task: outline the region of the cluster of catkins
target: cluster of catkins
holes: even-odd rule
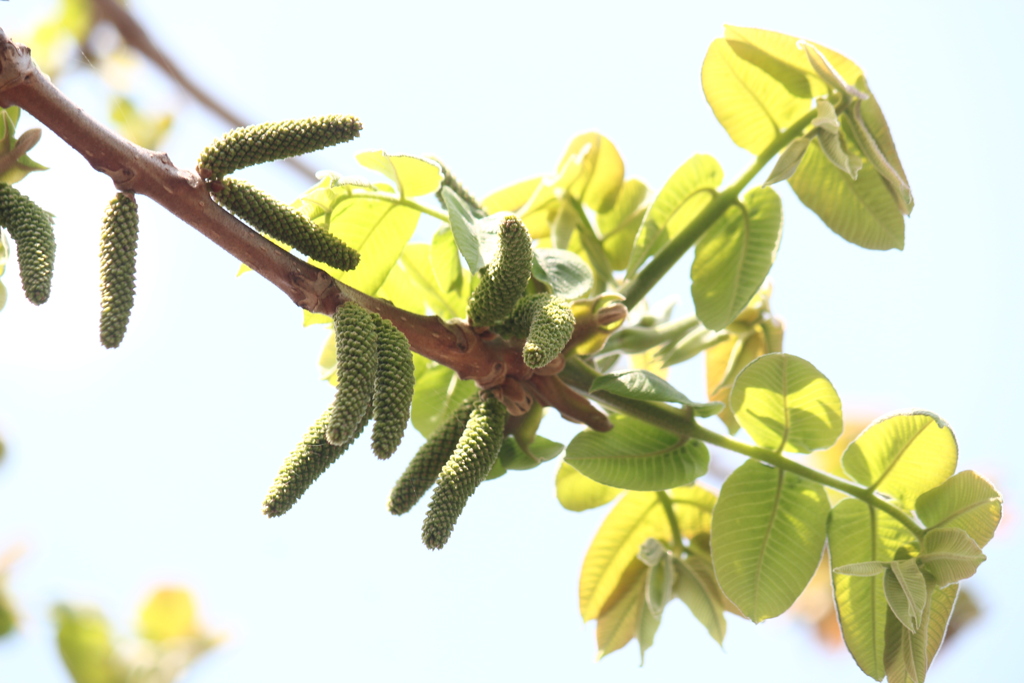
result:
[[[306,489],[334,462],[361,432],[372,415],[375,421],[371,447],[380,458],[388,457],[398,445],[408,419],[414,383],[411,357],[406,339],[385,320],[352,304],[343,304],[334,315],[338,363],[338,391],[333,405],[311,428],[287,460],[264,503],[264,514],[275,517],[290,509]],[[407,513],[434,485],[432,497],[424,520],[422,538],[427,547],[438,550],[446,544],[468,500],[495,465],[503,442],[508,409],[492,392],[483,391],[464,402],[428,439],[415,455],[389,495],[388,508],[395,515]],[[470,323],[479,330],[489,328],[506,337],[525,340],[522,351],[527,366],[540,369],[558,357],[571,337],[575,323],[569,302],[549,294],[527,294],[533,259],[531,240],[525,226],[514,216],[507,216],[499,227],[499,247],[494,258],[480,273],[480,280],[468,304]],[[445,170],[445,183],[465,194]]]

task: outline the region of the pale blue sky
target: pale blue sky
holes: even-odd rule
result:
[[[287,517],[266,521],[258,506],[280,463],[332,396],[315,367],[325,331],[301,328],[301,315],[283,295],[253,275],[235,278],[236,261],[143,198],[137,305],[125,343],[114,352],[98,345],[97,228],[113,187],[52,135],[45,134],[33,157],[53,168],[18,186],[56,215],[59,248],[53,297],[42,309],[26,303],[11,272],[3,279],[12,294],[0,317],[0,429],[10,449],[0,473],[0,550],[21,542],[28,549],[12,576],[12,589],[27,620],[23,634],[0,642],[0,683],[64,681],[47,616],[52,602],[69,599],[98,604],[124,629],[144,592],[161,582],[183,583],[195,592],[207,623],[229,635],[228,644],[194,669],[186,681],[414,680],[419,681],[673,680],[866,681],[844,650],[825,654],[791,618],[755,626],[731,618],[723,653],[678,602],[669,608],[643,670],[634,645],[596,664],[593,625],[581,625],[575,596],[580,561],[606,510],[580,514],[563,511],[553,497],[554,466],[504,477],[473,498],[448,548],[431,554],[418,541],[422,507],[398,520],[384,511],[384,497],[421,440],[412,436],[390,462],[380,464],[361,443],[336,464]],[[775,268],[773,310],[787,321],[786,350],[809,359],[833,381],[848,410],[930,409],[951,422],[960,446],[960,465],[994,478],[1007,500],[1007,516],[971,586],[986,611],[986,618],[939,656],[929,681],[1002,680],[1019,669],[1020,517],[1024,472],[1018,453],[1021,373],[1018,261],[1024,250],[1017,199],[1024,153],[1019,117],[1024,5],[1018,2],[777,2],[477,3],[202,2],[134,0],[139,16],[185,69],[254,121],[338,112],[359,115],[366,128],[359,141],[313,157],[317,166],[356,174],[355,153],[367,149],[441,157],[478,195],[553,167],[574,134],[596,128],[619,146],[629,173],[658,188],[692,153],[711,153],[733,178],[751,161],[718,126],[700,91],[703,52],[726,23],[766,28],[813,39],[850,57],[862,67],[888,119],[917,200],[903,252],[866,252],[836,237],[783,186],[784,236]],[[146,69],[137,81],[157,101],[185,104],[165,148],[184,167],[224,128]],[[16,0],[0,5],[0,27],[19,36],[54,2]],[[84,72],[61,84],[84,109],[102,116],[108,107],[96,75]],[[288,169],[255,169],[245,176],[285,199],[305,187]],[[679,293],[688,311],[688,265],[681,265],[658,291]],[[697,368],[674,375],[682,391],[700,396],[703,374]],[[549,417],[542,432],[567,441],[573,428]]]

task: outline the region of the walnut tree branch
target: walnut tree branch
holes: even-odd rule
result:
[[[312,312],[331,315],[341,303],[352,302],[391,321],[407,337],[414,352],[454,369],[462,378],[476,381],[483,389],[501,386],[509,377],[525,383],[539,377],[542,389],[536,394],[568,418],[593,424],[597,410],[572,391],[566,392],[557,384],[525,365],[520,349],[497,337],[483,338],[464,321],[444,321],[436,316],[426,316],[399,309],[387,301],[363,293],[333,279],[330,275],[273,244],[215,203],[198,172],[175,167],[166,153],[152,151],[130,142],[96,121],[63,95],[32,61],[29,48],[10,41],[0,28],[0,106],[20,106],[79,153],[98,171],[110,177],[118,191],[147,196],[258,273],[288,295],[295,304]]]

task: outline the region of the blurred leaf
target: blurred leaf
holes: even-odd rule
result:
[[[614,205],[623,182],[624,164],[618,152],[609,140],[596,132],[589,132],[577,136],[570,143],[559,165],[560,180],[557,186],[563,188],[569,195],[598,212],[610,210]],[[565,169],[570,166],[579,166],[575,173],[566,173]]]
[[[715,573],[725,595],[755,623],[780,615],[789,608],[806,586],[817,569],[825,543],[829,504],[823,488],[820,484],[754,461],[748,461],[735,470],[724,482],[712,519],[712,557]]]
[[[400,259],[396,267],[392,269],[384,283],[378,290],[376,296],[387,300],[403,310],[418,314],[425,314],[427,310],[427,300],[436,291],[440,298],[440,291],[430,288],[427,292],[418,283],[422,281],[429,285],[431,279],[425,271],[423,247],[408,243],[409,259]],[[454,311],[453,318],[464,313],[465,299],[468,295],[469,287],[469,277],[462,278],[460,293],[450,293],[441,299]],[[430,306],[433,313],[433,304],[445,308],[443,304],[436,301]],[[402,250],[405,257],[406,250]]]
[[[637,633],[639,629],[642,609],[644,605],[644,589],[647,566],[634,557],[627,564],[620,575],[619,579],[600,612],[596,617],[598,621],[597,628],[598,659],[625,646]]]
[[[462,287],[463,271],[452,229],[448,227],[442,227],[435,234],[431,243],[430,262],[436,283],[442,292],[461,292]]]
[[[56,623],[58,644],[65,665],[76,683],[126,683],[127,673],[125,664],[118,656],[115,650],[110,626],[102,614],[95,609],[75,607],[68,605],[56,605],[53,616]]]
[[[637,634],[637,639],[639,644],[641,659],[640,664],[643,665],[645,653],[653,644],[655,634],[660,625],[660,615],[655,615],[646,600],[640,605],[640,621]]]
[[[922,522],[929,528],[952,528],[963,529],[980,547],[984,547],[992,538],[1002,516],[1002,500],[997,490],[988,480],[968,469],[953,476],[935,488],[920,495],[916,504],[916,511]]]
[[[789,128],[807,113],[810,93],[805,76],[742,42],[716,38],[709,47],[701,72],[702,84],[705,96],[719,122],[737,145],[758,155],[774,141],[780,132]],[[802,96],[794,95],[794,91],[800,92]]]
[[[599,483],[587,477],[563,460],[556,476],[556,494],[559,502],[566,509],[573,511],[582,511],[599,507],[613,500],[622,490]]]
[[[895,415],[878,420],[867,428],[847,449],[842,459],[842,466],[852,479],[879,492],[895,497],[907,509],[914,509],[918,496],[944,482],[955,471],[957,459],[957,444],[952,431],[946,423],[932,413],[922,412]]]
[[[640,400],[672,402],[692,407],[696,416],[709,417],[718,413],[725,406],[715,403],[703,404],[692,401],[666,381],[650,372],[643,370],[626,370],[611,373],[595,378],[590,388],[590,392],[603,391],[617,395]]]
[[[146,638],[158,642],[194,636],[200,633],[194,602],[189,592],[179,588],[164,588],[153,593],[143,605],[139,613],[138,633]]]
[[[501,190],[496,191],[483,200],[482,207],[490,214],[505,211],[517,213],[521,210],[535,193],[543,180],[542,176],[519,182]]]
[[[912,632],[917,632],[926,607],[928,591],[925,578],[914,559],[891,561],[885,572],[883,580],[884,593],[891,612],[897,617],[904,627]]]
[[[51,16],[36,26],[34,34],[25,42],[32,47],[32,58],[43,72],[52,78],[56,78],[63,66],[78,54],[78,50],[90,32],[94,22],[92,1],[88,0],[60,0],[57,8]]]
[[[533,276],[538,280],[550,286],[555,295],[570,300],[586,296],[593,286],[593,275],[587,263],[579,256],[573,252],[561,249],[534,249]]]
[[[731,323],[760,289],[774,262],[781,238],[782,210],[778,195],[770,188],[755,188],[745,195],[742,205],[731,206],[716,223],[698,241],[691,271],[692,285],[691,290],[698,318],[709,330],[721,330]]]
[[[395,183],[401,198],[422,196],[436,192],[442,183],[443,175],[440,167],[435,161],[406,155],[390,155],[380,150],[364,152],[356,155],[356,160],[365,167],[380,172]]]
[[[864,577],[833,573],[832,579],[836,606],[845,644],[860,668],[868,675],[880,681],[885,675],[884,653],[887,606],[884,593],[883,575]],[[860,500],[848,499],[836,504],[829,517],[828,544],[833,568],[865,562],[892,562],[899,550],[912,547],[917,539],[908,529],[887,514],[875,510]]]
[[[674,172],[648,209],[637,235],[628,265],[628,272],[631,276],[647,258],[652,255],[685,228],[713,198],[715,189],[722,183],[723,172],[717,161],[712,156],[699,154],[692,157]]]
[[[173,122],[173,116],[169,113],[164,112],[156,113],[146,113],[139,110],[131,100],[125,97],[116,96],[111,99],[111,120],[116,124],[117,130],[123,137],[147,149],[158,149]]]
[[[713,639],[721,645],[726,634],[726,622],[724,617],[723,596],[715,578],[713,567],[709,561],[696,555],[692,555],[683,560],[676,560],[676,580],[674,589],[675,595],[683,601],[701,624],[706,628]]]
[[[963,529],[947,528],[930,530],[921,541],[921,553],[917,559],[922,569],[930,574],[936,581],[939,588],[961,581],[974,575],[978,567],[986,558],[975,541]]]
[[[20,137],[16,137],[15,132],[17,122],[20,116],[20,109],[16,107],[9,107],[1,110],[0,119],[0,183],[11,185],[18,182],[33,171],[47,170],[47,168],[29,158],[26,153],[33,148],[40,138],[41,134],[41,129],[30,129],[24,132]]]
[[[445,366],[436,365],[427,369],[415,384],[411,413],[412,424],[424,437],[428,437],[460,406],[462,402],[476,392],[476,384],[472,381],[459,379],[453,370]]]
[[[18,617],[12,601],[9,596],[6,584],[6,572],[0,569],[0,638],[1,638],[14,632],[18,625]],[[3,448],[2,443],[0,443],[0,460],[2,460],[2,452]]]
[[[810,145],[801,164],[789,182],[799,199],[839,236],[862,247],[875,250],[902,249],[904,245],[904,221],[898,206],[881,176],[871,166],[860,169],[856,180],[834,166],[817,145]]]
[[[738,376],[730,396],[730,405],[737,420],[758,445],[768,449],[804,453],[830,446],[842,432],[842,411],[840,399],[831,383],[809,362],[788,354],[779,353],[762,356],[750,363]]]
[[[706,351],[706,375],[709,400],[723,403],[726,407],[717,415],[728,428],[730,433],[734,434],[739,430],[740,426],[729,406],[732,386],[737,374],[747,365],[765,352],[763,333],[755,332],[742,338],[738,337],[713,346]]]
[[[709,461],[708,451],[703,442],[678,436],[651,426],[637,419],[619,414],[609,415],[614,428],[607,432],[586,430],[576,435],[567,448],[565,460],[586,476],[606,485],[632,490],[657,491],[687,484],[706,473]]]
[[[636,234],[642,222],[646,208],[644,204],[648,191],[647,185],[637,179],[630,179],[623,183],[613,207],[607,211],[599,213],[597,217],[597,224],[602,236],[602,245],[612,270],[621,270],[627,268]]]

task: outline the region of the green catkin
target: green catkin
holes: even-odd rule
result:
[[[524,361],[530,368],[542,368],[556,358],[571,338],[575,327],[575,320],[569,302],[551,294],[538,294],[525,297],[518,302],[503,331],[509,332],[511,336],[526,339],[522,350]]]
[[[359,136],[362,125],[355,117],[333,115],[304,119],[267,123],[233,129],[207,147],[200,156],[197,166],[207,177],[220,178],[240,169],[267,162],[297,156],[349,141]]]
[[[395,515],[405,514],[419,501],[435,482],[442,469],[454,451],[473,411],[480,403],[479,397],[475,395],[462,403],[443,425],[438,427],[416,453],[392,490],[388,503],[388,510]]]
[[[341,445],[333,445],[327,441],[326,433],[332,410],[328,409],[307,432],[301,441],[286,460],[275,480],[263,504],[263,513],[269,517],[278,517],[291,509],[298,500],[318,477],[346,451],[359,435],[369,420],[367,412],[350,439]]]
[[[118,193],[108,206],[101,231],[100,272],[101,310],[100,323],[100,341],[106,348],[116,348],[122,341],[129,321],[135,292],[136,254],[138,238],[138,218],[137,203],[131,194]]]
[[[447,542],[469,498],[490,471],[500,451],[503,440],[507,409],[494,395],[489,395],[472,412],[454,451],[440,472],[422,528],[422,540],[429,549],[441,549]]]
[[[343,271],[354,269],[359,261],[359,253],[334,236],[314,224],[303,216],[244,181],[226,177],[222,181],[222,189],[212,194],[216,201],[244,221],[266,235],[278,240],[316,260]]]
[[[377,316],[352,303],[345,303],[338,307],[334,315],[334,319],[338,373],[337,391],[326,433],[327,440],[334,445],[340,446],[349,442],[364,418],[368,419],[378,368],[378,350],[377,335],[374,321]]]
[[[7,228],[16,244],[21,281],[27,298],[34,304],[39,305],[46,302],[50,294],[55,254],[55,240],[52,225],[52,216],[38,206],[30,199],[8,184],[0,184],[0,226]]]
[[[489,326],[500,322],[510,315],[516,303],[525,293],[532,269],[532,248],[529,233],[517,217],[510,215],[501,223],[499,233],[500,244],[495,257],[480,273],[480,283],[474,291],[468,304],[468,313],[473,326]]]
[[[374,390],[373,428],[371,440],[372,450],[379,459],[387,459],[394,453],[401,441],[409,419],[415,381],[413,359],[408,339],[392,323],[374,315],[378,352],[378,368]]]
[[[444,206],[442,189],[446,186],[465,202],[473,216],[478,219],[484,218],[488,215],[486,211],[473,195],[466,190],[451,173],[449,169],[442,163],[436,159],[433,160],[441,167],[442,175],[443,176],[441,186],[436,193],[437,200]]]

